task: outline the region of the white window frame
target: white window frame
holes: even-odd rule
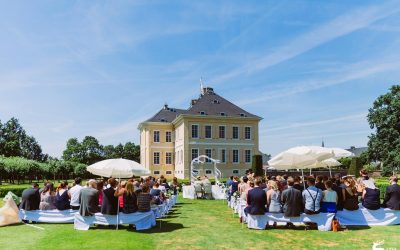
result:
[[[233,169],[232,171],[232,175],[233,174],[239,175],[240,174],[240,170],[238,169]],[[237,173],[234,172],[237,171]]]
[[[160,143],[160,131],[158,130],[154,130],[153,133],[153,142],[156,143]],[[158,141],[155,140],[156,136],[156,132],[158,132]]]
[[[200,128],[199,124],[191,124],[191,138],[194,139],[199,139],[199,126]],[[197,126],[197,137],[193,137],[193,126]]]
[[[166,131],[165,135],[166,137],[165,136],[165,141],[169,143],[172,142],[172,131]],[[168,142],[168,132],[170,134],[169,139],[170,139]]]
[[[161,152],[157,151],[156,151],[154,152],[153,153],[153,165],[160,165],[161,159]],[[158,163],[155,163],[155,157],[156,159],[155,154],[158,153]]]
[[[203,172],[207,175],[212,175],[212,173],[213,173],[211,169],[205,169],[205,172]],[[207,171],[210,171],[210,173],[207,173]]]
[[[172,152],[165,152],[165,164],[168,165],[172,165],[173,159],[173,158],[172,154],[173,156]],[[168,163],[167,158],[168,156],[166,155],[170,154],[170,163]]]
[[[212,130],[212,125],[207,124],[205,125],[204,126],[204,138],[207,139],[212,139],[213,137],[213,133],[212,135],[213,130],[212,132],[213,128]],[[211,130],[210,131],[210,137],[206,137],[207,133],[206,132],[206,127],[209,126]]]
[[[221,163],[220,161],[221,164],[226,164],[227,162],[227,153],[226,148],[223,148],[221,149],[220,150]],[[225,161],[221,161],[223,160],[222,154],[223,156],[222,152],[224,151],[224,157]]]
[[[240,162],[240,150],[238,149],[232,149],[232,163],[235,164],[239,164]],[[235,156],[234,151],[237,151],[237,162],[235,162],[235,158],[234,158]]]
[[[252,127],[250,126],[246,126],[244,129],[244,136],[245,140],[251,140],[252,136]],[[246,138],[246,129],[249,128],[250,129],[249,138]]]
[[[251,163],[252,157],[252,150],[250,149],[245,149],[245,154],[244,155],[245,159],[245,163]],[[247,161],[247,157],[246,153],[249,152],[249,161]]]
[[[221,139],[226,139],[226,125],[219,125],[218,128],[218,138]],[[220,130],[221,127],[224,127],[224,137],[223,138],[219,135],[221,135]]]
[[[160,175],[161,173],[161,171],[159,170],[153,170],[153,174],[156,175]],[[154,172],[158,172],[158,174],[156,173]]]
[[[240,138],[240,130],[239,126],[232,126],[232,139],[235,140],[239,140]],[[237,138],[234,138],[234,128],[237,128]]]
[[[166,170],[166,175],[171,175],[172,173],[172,171],[170,170]],[[169,173],[168,174],[168,172],[169,172]]]
[[[207,148],[205,149],[204,150],[204,154],[209,157],[212,158],[212,149],[211,148]],[[210,161],[207,157],[205,162],[207,163],[211,163],[211,159]],[[209,149],[210,155],[207,155],[207,152]]]
[[[193,160],[193,159],[198,157],[199,155],[199,148],[192,148],[191,151],[191,160]],[[193,158],[193,150],[197,150],[197,156]]]

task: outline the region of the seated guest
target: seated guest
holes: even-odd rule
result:
[[[99,203],[99,209],[100,211],[103,199],[103,194],[104,182],[105,181],[101,180],[97,182],[96,188],[98,191],[99,201],[98,205]]]
[[[163,186],[162,183],[165,179],[159,179],[161,180],[157,181],[158,187],[159,190],[160,188],[161,192],[166,193],[167,191],[164,184]]]
[[[281,200],[280,196],[281,194],[279,190],[277,182],[272,180],[268,182],[268,184],[267,199],[268,208],[268,212],[273,213],[280,213],[281,211],[281,206],[280,202]]]
[[[103,191],[103,199],[101,208],[101,212],[102,214],[115,215],[117,214],[119,203],[118,198],[114,195],[117,195],[115,190],[117,186],[118,183],[115,178],[110,178],[107,183],[111,186]]]
[[[148,186],[147,185],[143,185],[142,188],[142,192],[140,192],[137,196],[137,200],[138,212],[146,212],[150,211],[151,207],[152,197],[150,193],[149,192],[150,190]]]
[[[52,183],[48,183],[41,194],[41,198],[39,206],[40,211],[41,210],[49,210],[56,209],[55,202],[55,198],[56,198],[54,190],[54,187]]]
[[[333,184],[331,180],[327,180],[325,183],[325,188],[327,189],[323,191],[323,198],[322,202],[321,212],[328,213],[336,213],[337,211],[337,206],[338,196],[336,192],[336,191],[333,190],[332,187]]]
[[[159,205],[160,203],[161,205],[161,201],[162,191],[161,191],[159,183],[157,181],[153,187],[150,192],[150,195],[153,197],[155,204]]]
[[[170,187],[172,190],[174,195],[177,195],[178,194],[179,184],[177,178],[178,177],[174,177],[172,182],[170,186]]]
[[[341,211],[342,209],[343,211],[343,194],[342,189],[340,185],[340,179],[339,181],[335,178],[331,178],[329,179],[332,183],[332,190],[336,192],[337,198],[336,209]]]
[[[68,185],[67,181],[62,181],[57,189],[56,194],[55,205],[58,210],[65,210],[70,209],[70,203],[68,193]]]
[[[355,186],[355,180],[351,177],[347,176],[344,180],[345,189],[342,189],[343,195],[343,208],[347,210],[356,210],[359,208],[358,203],[358,199],[357,190]]]
[[[247,214],[256,215],[264,215],[267,210],[266,211],[267,200],[267,196],[265,192],[262,188],[259,187],[262,181],[258,176],[255,180],[255,184],[254,188],[248,191],[247,198],[247,205],[244,211],[247,216]]]
[[[33,183],[31,188],[27,189],[25,189],[22,193],[22,201],[20,205],[20,209],[27,210],[25,211],[35,210],[39,209],[40,199],[39,186],[37,183]]]
[[[96,187],[97,187],[97,184],[95,180],[92,179],[88,181],[88,188],[85,188],[81,189],[79,197],[79,214],[82,216],[91,216],[98,212],[99,210],[99,192]]]
[[[322,190],[316,187],[315,186],[315,180],[312,176],[307,179],[307,183],[308,187],[302,192],[303,202],[305,205],[304,213],[309,214],[318,214],[320,211],[320,203],[322,199]]]
[[[288,187],[287,189],[283,191],[281,199],[283,204],[283,210],[285,217],[296,217],[300,216],[301,213],[303,208],[302,200],[302,196],[301,192],[293,187],[294,185],[294,180],[292,177],[288,177],[287,182]]]
[[[169,191],[171,187],[170,186],[167,181],[168,180],[164,178],[161,184],[160,185],[164,187],[167,193]]]
[[[233,182],[230,187],[230,190],[228,199],[230,202],[231,198],[231,197],[234,193],[238,191],[239,179],[238,175],[237,177],[236,175],[233,180]]]
[[[75,210],[79,210],[79,197],[80,191],[83,187],[81,185],[81,181],[82,181],[80,177],[76,177],[74,181],[74,185],[70,190],[69,188],[68,192],[70,199],[70,201],[71,209]]]
[[[368,179],[370,180],[364,180],[363,185],[364,183],[364,189],[362,192],[362,205],[366,208],[372,210],[376,210],[380,208],[380,189],[376,188],[372,180]]]
[[[300,191],[301,193],[304,189],[304,185],[301,183],[300,182],[300,178],[299,176],[295,176],[294,179],[294,183],[293,188],[294,188]]]
[[[228,188],[232,185],[233,181],[233,178],[235,177],[231,176],[230,176],[226,183],[226,187]]]
[[[122,208],[123,213],[130,214],[128,213],[133,213],[138,211],[137,201],[137,197],[134,190],[134,186],[133,182],[127,182],[126,187],[122,195],[124,201],[124,205],[123,210]]]
[[[319,174],[316,178],[316,180],[315,187],[321,189],[323,192],[326,189],[324,184],[323,181],[324,176],[320,175]]]
[[[394,210],[400,210],[400,186],[396,183],[398,183],[398,178],[394,176],[393,175],[390,179],[390,183],[391,185],[386,188],[385,199],[384,197],[383,206],[384,207]]]
[[[121,181],[121,183],[119,187],[120,187],[120,192],[124,193],[126,189],[125,190],[127,182],[125,181]],[[120,210],[122,210],[124,206],[124,202],[122,194],[121,196],[118,196]]]
[[[241,179],[241,183],[238,186],[238,191],[239,195],[242,200],[246,200],[247,194],[248,191],[250,187],[249,185],[247,176],[243,176]]]

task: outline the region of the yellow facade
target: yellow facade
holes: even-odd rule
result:
[[[140,127],[141,163],[147,168],[151,170],[151,174],[155,176],[163,175],[169,178],[175,176],[181,179],[190,177],[190,166],[192,158],[192,149],[198,150],[198,155],[206,155],[206,149],[211,153],[211,157],[221,161],[217,166],[221,171],[224,177],[232,175],[243,175],[245,171],[251,167],[251,163],[252,155],[259,154],[258,127],[259,120],[252,118],[239,118],[203,116],[181,115],[171,123],[142,123]],[[205,163],[200,166],[201,174],[214,176],[213,164],[209,163]],[[192,138],[192,125],[198,125],[198,138]],[[225,126],[225,138],[220,138],[219,131],[220,126]],[[211,126],[211,138],[206,138],[206,126]],[[233,139],[233,127],[237,127],[238,131],[238,139]],[[245,128],[250,127],[250,139],[245,139]],[[171,142],[166,142],[166,133],[171,131]],[[167,154],[172,153],[171,164],[167,164]],[[154,140],[154,133],[159,133],[159,142]],[[225,162],[222,163],[223,155],[225,149]],[[250,156],[246,156],[246,150],[250,150]],[[159,162],[156,160],[159,152]],[[238,155],[234,160],[234,153]]]

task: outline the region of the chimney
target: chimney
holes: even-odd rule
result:
[[[191,106],[195,105],[197,103],[197,99],[192,99],[191,102]]]
[[[204,87],[202,92],[203,96],[205,94],[214,94],[214,92],[213,88],[209,87]]]
[[[168,108],[168,104],[164,104],[164,105],[163,109],[166,110],[170,109]]]

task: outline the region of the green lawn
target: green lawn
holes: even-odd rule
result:
[[[363,227],[351,228],[349,230],[335,233],[331,232],[305,231],[303,226],[294,231],[280,227],[261,231],[251,230],[241,226],[237,217],[232,215],[232,210],[222,201],[188,200],[180,198],[179,202],[169,217],[162,221],[162,228],[157,227],[147,231],[141,232],[131,231],[124,227],[118,231],[106,228],[93,228],[88,231],[75,231],[72,225],[61,225],[35,224],[45,230],[38,229],[24,225],[18,225],[0,228],[0,249],[7,249],[149,249],[372,249],[372,241],[385,240],[384,248],[395,247],[400,248],[400,226],[392,226],[368,228]]]

